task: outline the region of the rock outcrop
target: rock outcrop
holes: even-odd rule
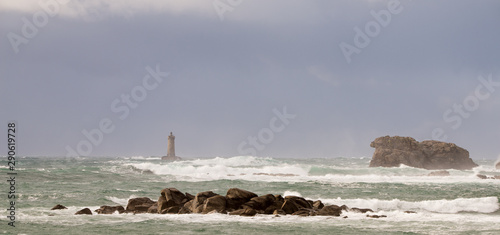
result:
[[[266,194],[259,196],[252,192],[236,188],[232,188],[227,191],[226,196],[220,195],[211,191],[207,191],[198,193],[194,196],[188,193],[183,193],[175,188],[166,188],[161,191],[161,195],[158,201],[154,201],[147,197],[133,198],[129,200],[125,209],[123,206],[102,206],[94,211],[98,214],[129,213],[180,214],[200,213],[205,214],[220,213],[232,215],[247,216],[254,216],[258,214],[273,214],[278,217],[282,215],[311,216],[340,216],[343,211],[347,211],[361,213],[374,212],[370,209],[350,208],[345,205],[340,206],[334,205],[325,205],[319,200],[314,201],[296,196],[287,196],[283,198],[281,195]],[[75,213],[75,215],[92,215],[92,211],[87,207]],[[59,205],[53,208],[63,208]]]
[[[496,169],[500,169],[500,161],[498,161],[495,166]]]
[[[454,144],[431,140],[419,142],[410,137],[388,136],[376,138],[370,146],[376,149],[370,163],[370,167],[398,167],[402,164],[413,167],[432,170],[439,169],[447,169],[468,170],[478,166],[469,157],[468,151]]]
[[[232,188],[227,191],[226,196],[220,195],[211,191],[207,191],[198,193],[194,196],[188,193],[183,193],[174,188],[166,188],[161,191],[161,195],[157,203],[146,197],[130,199],[126,208],[125,212],[142,213],[179,214],[202,213],[202,214],[221,213],[232,215],[247,216],[253,216],[257,214],[262,214],[310,216],[340,216],[343,211],[350,211],[364,213],[372,209],[362,209],[354,208],[350,209],[344,205],[340,206],[334,205],[325,205],[319,200],[314,201],[296,196],[287,196],[284,198],[280,195],[267,194],[259,196],[252,192],[245,190],[236,188]],[[101,214],[113,213],[118,210],[121,213],[119,208],[103,206],[99,209],[95,211]]]
[[[114,214],[117,210],[120,214],[125,212],[125,208],[124,210],[123,206],[109,206],[103,205],[105,206],[102,206],[98,209],[95,210],[96,213],[101,214]]]
[[[59,204],[55,206],[50,210],[55,210],[68,209],[66,207],[60,204]]]
[[[481,179],[500,179],[500,175],[488,176],[481,174],[477,174],[476,176]]]
[[[177,156],[162,156],[162,158],[160,159],[168,161],[173,161],[182,160],[182,158]]]
[[[81,210],[80,210],[75,213],[75,215],[92,215],[92,213],[90,209],[89,208],[85,208]]]
[[[129,199],[128,204],[126,208],[126,212],[139,213],[147,213],[150,207],[154,206],[158,206],[155,204],[158,203],[154,201],[147,197],[142,197],[140,198],[135,198]]]

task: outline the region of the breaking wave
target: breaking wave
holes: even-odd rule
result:
[[[488,213],[492,213],[499,210],[499,202],[497,197],[483,197],[481,198],[459,198],[451,200],[429,200],[412,202],[408,201],[404,201],[397,199],[390,200],[368,199],[319,199],[323,202],[328,204],[343,205],[347,205],[351,207],[369,208],[375,211],[385,210],[390,211],[395,210],[406,211],[411,210],[453,214],[451,213],[467,212]]]

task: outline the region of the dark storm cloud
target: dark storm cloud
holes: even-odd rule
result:
[[[392,15],[391,19],[359,54],[353,54],[351,64],[347,62],[339,47],[340,42],[354,44],[355,26],[363,30],[367,23],[375,20],[370,11],[387,10],[387,1],[244,1],[220,20],[210,4],[203,3],[203,11],[185,10],[179,12],[138,10],[130,14],[110,13],[108,7],[97,5],[93,20],[61,15],[51,19],[28,44],[21,45],[19,53],[15,54],[5,35],[11,32],[19,33],[22,26],[21,18],[33,16],[33,12],[3,11],[0,31],[4,38],[1,45],[1,94],[2,122],[15,118],[20,124],[23,149],[27,155],[66,155],[65,146],[75,147],[84,137],[81,131],[97,128],[101,119],[110,118],[117,127],[113,132],[105,135],[101,144],[93,148],[92,155],[160,155],[166,152],[166,137],[171,130],[177,137],[177,151],[180,156],[239,156],[238,145],[268,126],[275,108],[281,110],[285,107],[296,116],[258,155],[292,157],[370,156],[372,151],[368,144],[375,138],[385,134],[412,136],[420,140],[429,139],[434,128],[443,128],[452,141],[470,150],[472,157],[495,157],[499,154],[493,140],[499,138],[500,128],[493,120],[500,115],[497,106],[500,95],[495,92],[454,131],[443,119],[443,113],[455,103],[460,103],[480,84],[476,77],[492,74],[494,79],[500,80],[498,45],[500,34],[494,25],[500,17],[497,13],[500,5],[494,1],[485,1],[479,4],[468,1],[401,1],[402,12]],[[124,121],[110,107],[112,102],[142,83],[148,65],[153,68],[157,65],[170,75],[140,103]]]

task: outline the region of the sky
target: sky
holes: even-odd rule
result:
[[[371,157],[374,151],[370,146],[371,141],[380,136],[410,136],[419,141],[431,139],[455,143],[468,150],[473,159],[496,159],[500,157],[500,58],[499,1],[403,0],[332,1],[328,0],[156,0],[134,1],[72,0],[10,1],[0,0],[0,131],[1,155],[7,155],[7,124],[15,121],[18,156],[166,156],[168,134],[172,131],[176,138],[176,155],[186,158],[251,155],[262,157],[314,158],[347,157]]]

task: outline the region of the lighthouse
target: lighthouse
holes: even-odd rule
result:
[[[167,155],[162,157],[162,160],[168,160],[172,161],[176,160],[180,160],[181,158],[176,156],[175,153],[175,137],[171,131],[169,137],[168,135],[167,150]]]
[[[168,135],[167,152],[167,157],[175,157],[175,137],[171,131],[169,137]]]

